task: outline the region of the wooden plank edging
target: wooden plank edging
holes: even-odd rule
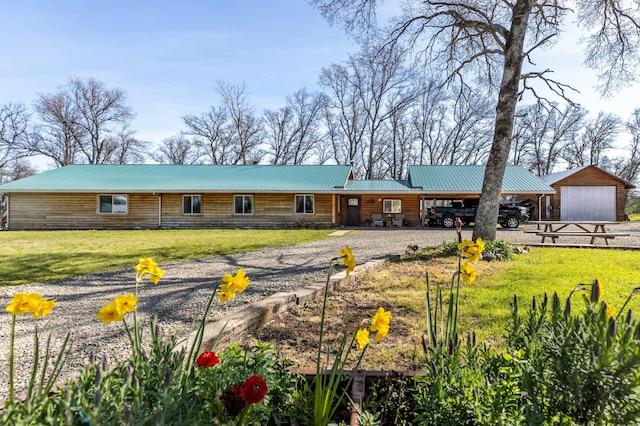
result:
[[[219,342],[223,344],[230,343],[242,336],[248,331],[257,329],[269,321],[275,316],[292,308],[301,303],[319,299],[324,295],[325,281],[313,283],[292,291],[275,293],[265,298],[235,312],[225,318],[211,322],[205,325],[204,335],[200,351],[206,351],[211,350],[212,345],[222,332]],[[385,262],[390,259],[382,259],[380,260],[373,260],[357,266],[353,272],[347,277],[344,271],[335,274],[330,277],[328,288],[329,292],[345,287],[354,282],[356,276]],[[190,347],[197,332],[192,332],[185,341],[175,347],[176,351]]]

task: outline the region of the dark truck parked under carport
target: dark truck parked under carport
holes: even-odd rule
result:
[[[476,208],[478,204],[478,199],[467,199],[465,200],[455,201],[451,202],[449,206],[433,206],[429,209],[428,224],[432,226],[440,225],[449,228],[455,227],[455,219],[459,217],[465,225],[475,221]],[[528,208],[520,206],[509,207],[501,204],[499,210],[497,221],[502,227],[509,228],[517,228],[521,222],[525,222],[529,221]]]

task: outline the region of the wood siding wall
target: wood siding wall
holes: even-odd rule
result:
[[[408,195],[398,195],[366,194],[362,195],[353,195],[360,198],[360,226],[366,226],[371,219],[371,215],[375,213],[383,214],[383,216],[387,216],[383,212],[383,203],[385,199],[401,200],[401,213],[405,215],[405,219],[409,224],[409,226],[415,227],[419,226],[420,222],[419,214],[420,210],[420,196],[416,194]],[[339,221],[342,225],[347,223],[347,201],[350,195],[340,195],[340,206]]]
[[[58,193],[11,193],[9,199],[9,230],[46,229],[115,229],[158,228],[158,197],[150,194],[128,194],[128,214],[98,214],[98,194]]]
[[[606,173],[602,172],[596,168],[588,167],[571,175],[551,185],[557,192],[550,197],[551,205],[550,220],[560,220],[561,198],[561,186],[616,186],[616,221],[625,221],[625,214],[624,210],[625,204],[625,192],[624,183]],[[543,197],[541,209],[543,221],[545,218],[545,209],[547,208]],[[591,200],[584,200],[588,204]]]
[[[186,194],[185,195],[202,195],[202,214],[192,215],[182,215],[182,194],[128,194],[128,214],[98,214],[98,194],[58,193],[12,193],[9,198],[9,230],[50,229],[121,229],[156,228],[160,226],[159,210],[160,196],[162,207],[161,228],[233,228],[237,227],[278,228],[284,223],[291,225],[296,222],[331,224],[333,217],[333,194],[314,194],[315,210],[314,214],[296,214],[294,210],[295,194]],[[253,195],[253,205],[254,213],[249,215],[234,215],[233,210],[234,195]]]
[[[283,224],[291,225],[296,222],[332,224],[332,194],[314,194],[315,214],[295,214],[295,194],[279,194],[183,194],[187,195],[202,195],[202,214],[196,215],[182,215],[182,194],[163,194],[162,199],[162,228],[183,228],[187,227],[202,228],[264,227],[269,228],[279,227]],[[253,195],[253,214],[243,215],[234,215],[234,195]]]

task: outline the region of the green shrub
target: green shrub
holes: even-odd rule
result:
[[[512,316],[506,335],[507,347],[505,353],[495,353],[488,349],[474,344],[471,338],[464,349],[456,342],[448,346],[438,345],[429,348],[425,367],[431,374],[416,379],[415,409],[417,422],[426,425],[477,425],[512,424],[543,425],[555,424],[568,425],[623,425],[640,424],[640,326],[629,310],[623,320],[600,297],[600,286],[596,279],[590,289],[579,285],[572,294],[584,290],[582,309],[572,309],[571,294],[564,304],[555,294],[550,303],[546,297],[540,304],[534,299],[526,316],[520,315],[517,297],[512,304]]]
[[[415,249],[417,250],[408,249],[406,254],[402,258],[406,260],[412,260],[421,259],[426,260],[436,258],[457,256],[458,252],[458,241],[443,242],[440,246],[433,248]],[[515,246],[508,242],[500,240],[493,241],[488,239],[485,243],[485,248],[483,252],[483,260],[512,260],[515,256],[516,250]]]

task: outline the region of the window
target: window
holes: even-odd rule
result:
[[[401,200],[391,199],[386,199],[384,200],[383,201],[383,213],[389,213],[387,214],[396,213],[401,213]]]
[[[253,195],[235,195],[234,198],[234,214],[253,214]]]
[[[114,194],[112,195],[99,195],[99,201],[98,212],[105,214],[126,214],[128,202],[127,195],[123,194]]]
[[[300,214],[314,214],[314,195],[295,195],[295,213]]]
[[[183,214],[202,214],[201,207],[201,195],[183,195]]]

